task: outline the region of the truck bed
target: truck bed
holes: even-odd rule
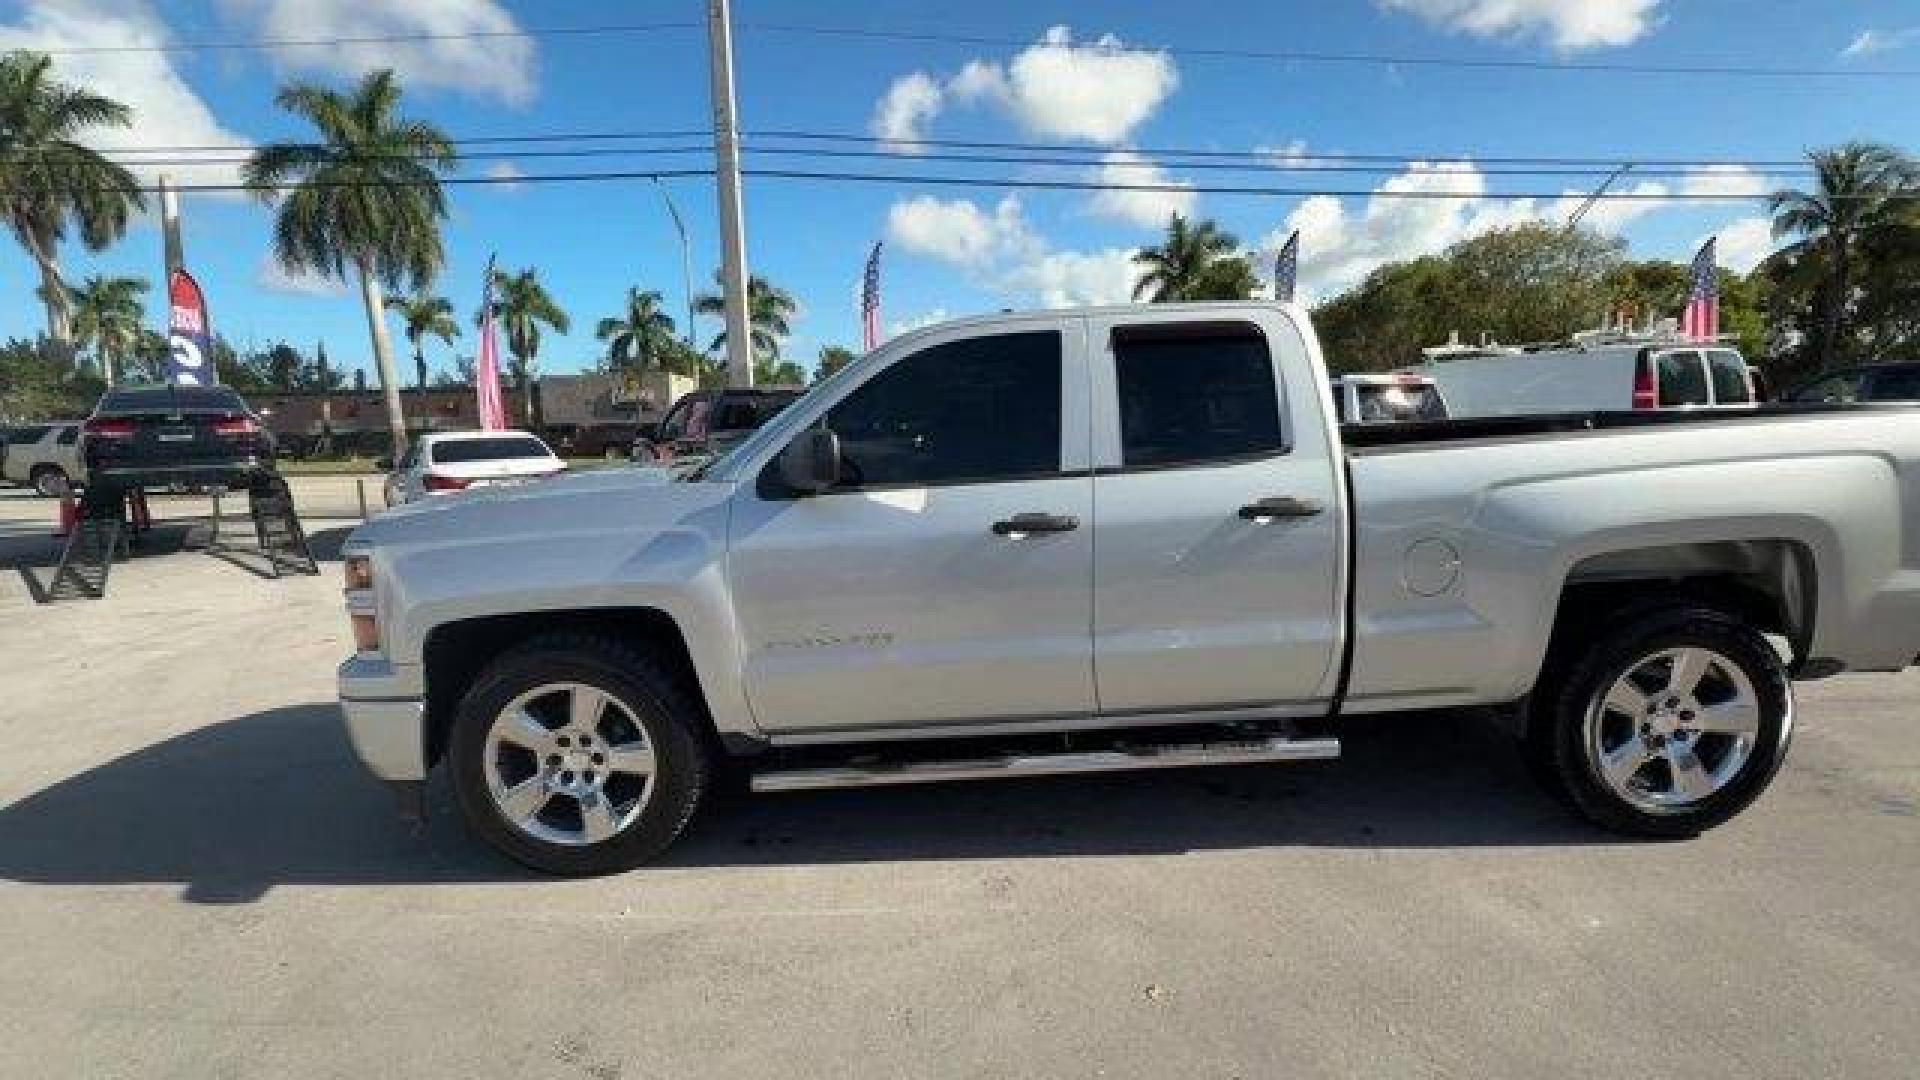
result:
[[[1341,440],[1354,457],[1372,452],[1418,450],[1424,445],[1480,440],[1512,440],[1596,430],[1712,424],[1771,418],[1801,418],[1809,415],[1899,412],[1920,412],[1920,404],[1900,402],[1867,403],[1782,403],[1746,408],[1647,411],[1602,411],[1504,416],[1469,417],[1403,423],[1342,425]]]

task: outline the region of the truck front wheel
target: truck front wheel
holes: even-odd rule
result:
[[[592,876],[630,869],[656,856],[679,835],[696,811],[707,784],[709,761],[696,709],[678,682],[644,656],[613,640],[593,636],[555,635],[513,649],[487,668],[463,697],[455,717],[448,751],[456,796],[465,820],[481,837],[516,861],[545,873]]]
[[[1588,636],[1566,661],[1555,665],[1538,693],[1527,740],[1537,773],[1590,820],[1619,833],[1660,838],[1688,837],[1729,820],[1754,801],[1770,783],[1786,757],[1792,729],[1792,692],[1786,668],[1764,635],[1723,612],[1695,605],[1673,605],[1639,613],[1596,639]]]

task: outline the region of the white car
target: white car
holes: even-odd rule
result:
[[[561,473],[567,467],[540,438],[522,431],[466,431],[423,435],[411,444],[398,463],[381,462],[382,467],[390,469],[384,489],[388,506],[413,502],[433,495],[462,491],[472,488],[518,484]]]
[[[85,470],[79,454],[78,439],[80,428],[78,422],[29,425],[11,429],[0,435],[5,444],[0,450],[0,472],[7,481],[34,488],[41,496],[51,497],[57,494],[62,483],[76,487],[85,480]]]

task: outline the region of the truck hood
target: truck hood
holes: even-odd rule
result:
[[[729,483],[676,483],[664,468],[621,468],[566,475],[519,486],[480,489],[395,507],[355,529],[345,543],[351,547],[444,547],[469,543],[491,545],[523,537],[574,535],[611,530],[636,535],[675,527],[696,513],[724,502],[733,488]]]

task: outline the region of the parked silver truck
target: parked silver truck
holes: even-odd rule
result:
[[[645,471],[594,473],[404,508],[359,527],[345,544],[346,599],[357,651],[338,671],[346,725],[359,756],[415,806],[428,770],[444,765],[471,828],[516,860],[552,873],[604,873],[647,861],[683,831],[722,767],[744,771],[760,791],[1335,757],[1341,717],[1493,705],[1549,788],[1599,825],[1636,836],[1683,837],[1726,821],[1756,799],[1781,766],[1793,727],[1791,679],[1911,665],[1920,648],[1920,419],[1904,407],[1578,415],[1376,426],[1340,432],[1314,330],[1298,306],[1226,304],[1096,309],[974,318],[905,334],[828,379],[731,452],[669,483]]]

